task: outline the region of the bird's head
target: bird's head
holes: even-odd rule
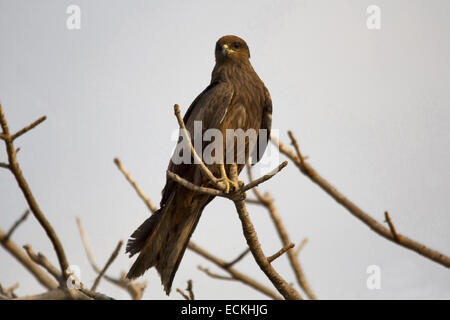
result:
[[[218,62],[233,61],[237,62],[242,61],[246,61],[250,58],[250,54],[249,49],[245,41],[237,36],[232,35],[228,35],[222,37],[217,41],[215,51],[216,61]]]

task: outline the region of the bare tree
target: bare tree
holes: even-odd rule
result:
[[[230,177],[236,182],[237,189],[230,193],[226,193],[224,183],[212,174],[196,152],[191,142],[189,141],[192,154],[196,159],[203,173],[209,178],[211,187],[207,187],[195,185],[172,172],[168,171],[166,176],[187,188],[198,192],[225,198],[233,202],[239,219],[246,242],[246,248],[234,260],[227,262],[190,241],[188,248],[222,270],[225,274],[219,274],[199,265],[198,269],[212,278],[231,281],[237,281],[256,290],[273,299],[302,299],[303,295],[272,267],[272,262],[284,255],[287,257],[299,287],[308,299],[318,299],[306,277],[299,260],[299,254],[308,239],[302,240],[295,250],[282,219],[269,193],[262,194],[258,189],[259,185],[272,178],[287,166],[286,160],[269,173],[254,180],[249,166],[248,169],[249,182],[241,187],[237,182],[237,165],[232,166]],[[29,208],[13,225],[7,232],[0,229],[0,245],[14,258],[19,261],[44,288],[45,292],[33,296],[19,297],[13,292],[19,284],[4,289],[0,284],[0,299],[75,299],[104,300],[113,298],[96,291],[100,281],[104,279],[128,292],[132,299],[141,299],[147,283],[127,280],[124,272],[118,277],[109,276],[106,272],[119,253],[122,246],[122,240],[118,241],[110,257],[102,268],[97,265],[82,222],[77,218],[77,223],[83,245],[88,259],[97,276],[89,289],[70,272],[67,256],[54,228],[53,228],[36,201],[19,165],[16,155],[18,151],[14,145],[15,140],[42,123],[47,117],[42,117],[12,135],[0,104],[0,123],[2,130],[0,140],[4,140],[7,157],[7,162],[0,162],[0,167],[9,170],[16,180]],[[297,167],[300,171],[351,213],[383,237],[399,245],[414,251],[431,260],[448,268],[450,264],[449,257],[418,242],[398,233],[388,213],[385,212],[387,227],[372,218],[343,195],[313,169],[302,154],[293,133],[288,131],[294,150],[272,137],[272,141]],[[26,220],[30,213],[37,219],[52,244],[58,260],[58,267],[51,264],[43,253],[35,252],[28,243],[21,248],[11,240],[15,230]],[[247,204],[262,206],[267,209],[281,242],[280,249],[268,256],[262,248],[247,209]],[[273,287],[270,287],[239,271],[236,266],[249,252]],[[157,208],[145,194],[117,157],[114,162],[151,212],[155,212]],[[188,280],[186,290],[176,289],[183,299],[191,300],[195,298],[192,280]],[[174,110],[180,129],[188,136],[178,105],[174,105]],[[247,198],[246,192],[251,190],[255,198]]]

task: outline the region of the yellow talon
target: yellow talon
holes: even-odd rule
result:
[[[225,193],[229,193],[230,191],[230,185],[232,185],[234,190],[238,190],[240,186],[241,186],[245,183],[242,181],[238,181],[238,184],[235,183],[235,182],[228,178],[225,168],[226,167],[222,164],[221,163],[220,168],[221,178],[223,182],[224,182],[226,186]]]

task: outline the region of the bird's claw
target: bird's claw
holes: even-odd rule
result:
[[[237,184],[235,181],[234,181],[228,178],[225,168],[222,164],[220,168],[221,173],[221,177],[220,181],[221,181],[225,184],[225,188],[224,192],[227,194],[229,194],[232,190],[233,192],[239,190],[240,188],[244,183],[243,181],[238,180]]]
[[[238,191],[244,184],[244,182],[240,180],[238,180],[238,183],[232,180],[227,177],[222,177],[222,179],[220,181],[224,182],[225,186],[225,188],[224,192],[227,194],[231,192]]]

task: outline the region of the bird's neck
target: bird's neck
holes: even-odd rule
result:
[[[215,81],[224,82],[229,82],[238,83],[241,81],[245,81],[246,77],[242,76],[247,73],[255,73],[249,61],[247,60],[245,61],[224,61],[218,62],[217,61],[212,73],[211,82],[217,82]]]

